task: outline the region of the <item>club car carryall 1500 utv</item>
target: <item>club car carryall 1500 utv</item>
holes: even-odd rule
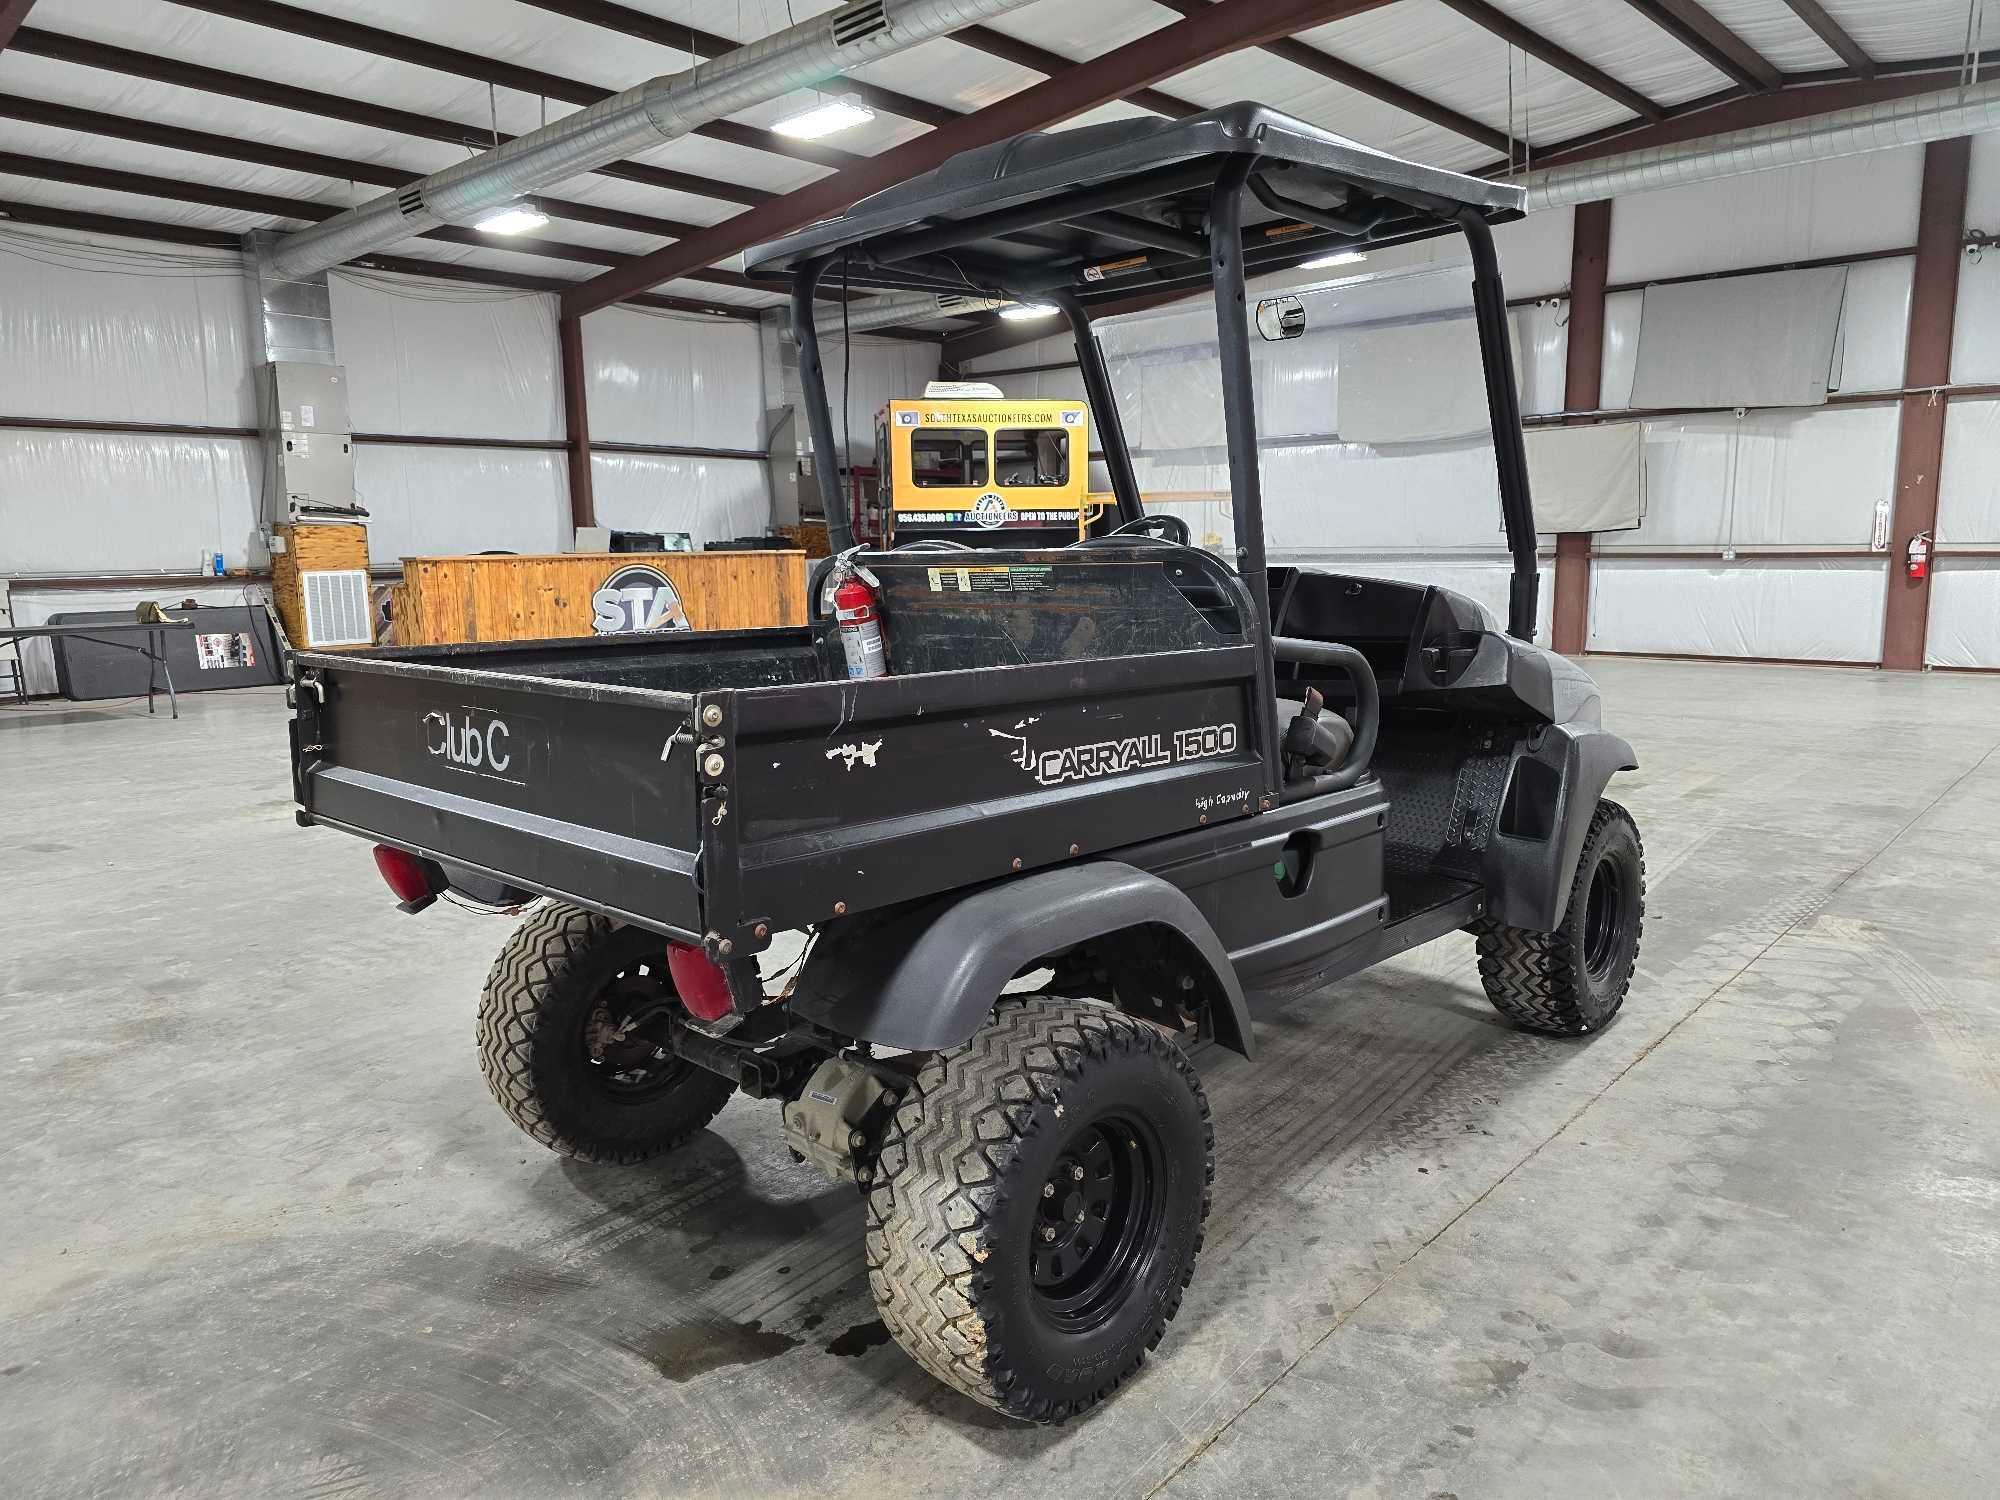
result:
[[[1068,317],[1117,504],[1111,530],[1058,548],[958,551],[934,541],[852,557],[875,581],[889,671],[850,682],[831,619],[796,628],[296,655],[295,778],[300,819],[366,836],[405,908],[450,891],[503,908],[539,897],[493,965],[478,1015],[479,1056],[500,1106],[543,1145],[593,1162],[637,1162],[683,1143],[737,1091],[777,1101],[792,1150],[866,1194],[866,1269],[886,1326],[924,1368],[974,1399],[1026,1420],[1059,1420],[1097,1404],[1134,1373],[1179,1306],[1202,1242],[1213,1164],[1210,1111],[1182,1046],[1198,1036],[1253,1057],[1252,1001],[1317,989],[1422,942],[1469,928],[1491,1003],[1527,1030],[1581,1037],[1613,1020],[1632,978],[1644,904],[1641,848],[1631,817],[1601,794],[1634,752],[1600,725],[1598,692],[1581,669],[1535,645],[1535,539],[1502,290],[1488,225],[1519,214],[1517,189],[1396,160],[1260,107],[1242,104],[1174,122],[1123,122],[979,148],[747,258],[753,273],[789,278],[814,451],[836,449],[812,320],[814,290],[831,269],[858,287],[975,291],[1054,304]],[[1265,565],[1244,276],[1349,246],[1442,233],[1466,237],[1513,575],[1508,630],[1447,589]],[[1144,512],[1091,318],[1092,306],[1141,290],[1214,287],[1237,550],[1234,569],[1190,546],[1180,521]],[[787,933],[809,943],[789,978],[770,950]],[[821,462],[826,516],[846,529],[832,462]]]

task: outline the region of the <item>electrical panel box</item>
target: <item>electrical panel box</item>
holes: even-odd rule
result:
[[[355,502],[352,436],[345,371],[343,366],[275,360],[266,366],[265,424],[271,466],[265,495],[282,503],[282,512],[265,517],[269,523],[324,517],[353,518],[361,514]]]

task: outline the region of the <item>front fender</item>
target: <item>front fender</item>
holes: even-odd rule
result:
[[[936,1050],[962,1045],[983,1025],[1006,985],[1036,960],[1133,928],[1164,927],[1185,940],[1199,966],[1192,997],[1203,1004],[1215,1040],[1249,1056],[1252,1031],[1242,990],[1223,945],[1186,894],[1160,878],[1122,862],[1094,861],[1011,880],[963,895],[827,931],[813,947],[790,1002],[794,1014],[841,1034],[907,1050]]]
[[[1570,889],[1596,807],[1613,773],[1637,768],[1636,754],[1625,739],[1587,723],[1546,725],[1522,750],[1513,763],[1498,822],[1484,854],[1484,878],[1489,894],[1488,913],[1496,922],[1537,931],[1552,931],[1564,920]]]

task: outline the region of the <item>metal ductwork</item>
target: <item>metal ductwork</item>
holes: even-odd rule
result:
[[[943,318],[963,317],[1014,305],[1014,299],[919,293],[877,297],[848,307],[845,317],[838,307],[823,310],[815,321],[821,340],[839,339],[843,333],[860,334],[884,328]],[[789,342],[793,337],[789,319],[783,324],[783,337]],[[838,284],[830,274],[827,285]]]
[[[2000,130],[2000,81],[1992,81],[1656,147],[1569,166],[1559,166],[1529,173],[1518,180],[1527,192],[1529,212],[1819,161]]]
[[[1024,6],[1031,0],[851,0],[837,9],[741,47],[691,69],[651,80],[306,230],[287,236],[271,258],[277,274],[299,277],[381,249],[440,225],[469,223],[530,193],[685,135],[697,127],[802,88],[814,87],[853,68]]]

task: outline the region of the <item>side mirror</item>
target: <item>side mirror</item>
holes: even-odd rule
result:
[[[1255,321],[1260,335],[1267,341],[1281,341],[1301,337],[1306,330],[1306,312],[1300,299],[1295,296],[1285,295],[1259,300],[1255,310]]]

